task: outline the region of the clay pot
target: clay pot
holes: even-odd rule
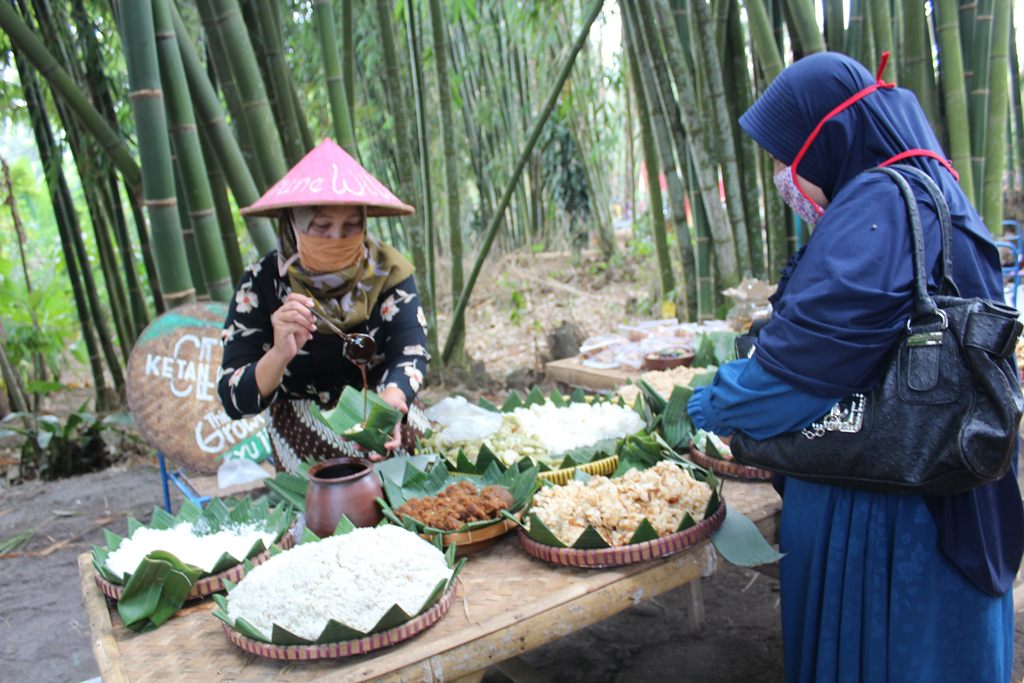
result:
[[[382,520],[383,516],[374,498],[383,496],[383,492],[369,460],[356,458],[337,458],[314,464],[309,471],[309,481],[305,501],[306,527],[320,538],[332,536],[343,514],[357,527],[374,527]]]

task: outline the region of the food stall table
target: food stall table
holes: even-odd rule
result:
[[[598,369],[587,367],[577,358],[569,358],[545,363],[545,373],[548,378],[572,387],[580,387],[587,391],[603,393],[613,390],[618,386],[624,386],[628,381],[637,382],[642,373],[638,371],[627,370],[622,368],[604,369]]]
[[[454,604],[444,618],[418,636],[394,646],[351,658],[302,662],[270,660],[245,652],[231,643],[212,614],[213,599],[191,603],[155,631],[137,634],[123,627],[114,602],[106,599],[95,583],[90,553],[79,555],[80,581],[94,650],[104,683],[202,681],[438,681],[480,681],[486,668],[514,657],[691,581],[691,620],[702,615],[698,578],[712,574],[720,562],[714,546],[707,540],[666,558],[606,569],[589,569],[553,565],[531,557],[522,550],[513,532],[491,549],[471,555],[460,576],[460,584]],[[751,517],[768,542],[776,542],[781,501],[769,484],[728,480],[724,496],[731,509]],[[511,673],[517,666],[502,667]]]

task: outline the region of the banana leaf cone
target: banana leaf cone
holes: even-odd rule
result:
[[[93,566],[99,576],[111,584],[125,588],[117,603],[124,626],[137,631],[153,630],[167,620],[183,605],[195,583],[203,578],[217,574],[245,562],[251,567],[250,559],[267,550],[263,540],[259,538],[241,559],[224,552],[210,571],[185,563],[169,552],[155,551],[148,554],[133,573],[120,576],[109,569],[107,562],[109,555],[117,550],[125,538],[104,529],[106,548],[93,545]],[[229,526],[256,525],[275,534],[274,543],[278,542],[287,531],[292,519],[292,507],[286,504],[270,510],[266,499],[254,505],[247,496],[231,507],[219,499],[212,500],[205,510],[185,500],[175,517],[155,505],[149,528],[164,530],[188,522],[210,534],[216,533]],[[128,539],[139,529],[147,527],[132,517],[128,517]]]
[[[393,430],[402,418],[402,413],[389,405],[375,393],[367,390],[366,394],[348,385],[343,391],[336,407],[322,412],[315,403],[311,405],[311,414],[341,436],[380,454],[387,454],[384,444],[390,441]],[[364,422],[364,405],[368,406],[366,417]]]

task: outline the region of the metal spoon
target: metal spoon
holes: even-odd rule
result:
[[[341,337],[344,343],[343,350],[344,355],[357,365],[367,365],[375,354],[376,350],[375,342],[372,337],[366,334],[348,334],[342,331],[316,310],[311,308],[310,312],[319,320],[332,331]]]

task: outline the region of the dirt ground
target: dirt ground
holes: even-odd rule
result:
[[[0,540],[33,528],[36,532],[21,553],[0,560],[0,683],[30,681],[76,683],[98,676],[81,597],[76,556],[103,542],[102,527],[125,535],[127,514],[148,523],[154,504],[163,504],[156,456],[129,458],[126,463],[103,471],[50,483],[30,482],[9,486],[0,469]],[[684,678],[692,683],[774,683],[784,681],[778,582],[748,569],[726,565],[702,582],[707,622],[702,633],[689,634],[686,592],[679,588],[522,656],[552,682],[639,683]],[[581,268],[570,268],[566,257],[533,258],[511,255],[484,271],[500,275],[482,280],[467,311],[468,349],[476,359],[485,361],[489,375],[499,381],[516,368],[540,369],[547,350],[545,335],[566,319],[585,336],[614,330],[617,323],[653,317],[641,311],[649,273],[632,263],[616,270],[634,275],[612,282],[593,255],[585,258]],[[1024,623],[1019,617],[1016,624],[1014,682],[1024,678]],[[64,395],[51,408],[60,416],[79,406],[88,388]],[[493,666],[484,679],[487,683],[503,683],[509,679]],[[447,391],[429,388],[428,397],[439,398]],[[446,327],[443,311],[439,317],[442,330]],[[172,495],[175,509],[181,496]]]

